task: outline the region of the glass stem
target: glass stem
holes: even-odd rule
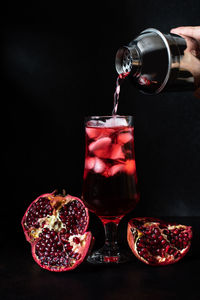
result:
[[[113,222],[107,222],[109,223],[104,223],[105,237],[105,247],[111,251],[113,254],[113,251],[117,251],[118,249],[117,236],[117,232],[118,224],[117,224]]]

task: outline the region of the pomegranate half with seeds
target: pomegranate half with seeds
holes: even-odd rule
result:
[[[128,225],[127,236],[128,243],[132,251],[137,258],[147,264],[152,265],[166,265],[174,263],[178,261],[187,253],[189,249],[191,244],[192,234],[192,227],[184,225],[179,225],[172,223],[167,223],[163,221],[157,219],[151,218],[134,218],[129,221]]]
[[[27,241],[32,245],[32,254],[34,259],[41,267],[50,271],[60,272],[74,269],[83,261],[87,254],[90,247],[92,237],[90,232],[86,232],[88,226],[89,218],[88,210],[80,199],[69,195],[57,195],[56,192],[44,194],[35,199],[28,208],[22,220],[22,225]]]

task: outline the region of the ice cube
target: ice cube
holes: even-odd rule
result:
[[[116,116],[117,117],[113,117],[107,120],[106,121],[104,124],[105,127],[115,127],[128,126],[128,124],[125,118],[119,118]]]
[[[103,173],[106,167],[106,165],[102,160],[97,157],[95,157],[95,163],[93,169],[94,172],[97,173]]]
[[[90,127],[103,127],[104,126],[104,122],[103,121],[96,119],[98,120],[91,120],[87,122],[87,126]]]
[[[109,169],[108,174],[110,175],[108,176],[113,176],[119,172],[120,172],[124,171],[124,164],[117,164],[113,166]]]
[[[85,168],[90,170],[94,168],[95,163],[95,159],[97,158],[94,157],[89,157],[85,159]]]
[[[87,127],[86,130],[86,132],[88,136],[90,139],[94,139],[94,140],[98,138],[104,137],[108,137],[109,136],[116,131],[113,129],[107,128],[103,129],[105,128],[91,127]]]
[[[86,132],[89,138],[92,139],[96,139],[101,133],[102,132],[98,129],[90,127],[87,127],[86,130]]]
[[[132,134],[130,133],[120,133],[117,137],[117,142],[122,145],[127,143],[130,142],[133,138]]]
[[[111,151],[110,156],[109,158],[113,160],[115,160],[124,159],[125,157],[124,153],[123,153],[121,145],[117,144],[113,144],[112,147]]]
[[[89,151],[94,153],[97,157],[104,158],[109,158],[110,154],[110,149],[111,143],[112,141],[110,137],[103,137],[93,142],[89,145]]]
[[[129,174],[131,175],[135,173],[136,171],[136,167],[135,160],[127,160],[125,164],[125,171]]]

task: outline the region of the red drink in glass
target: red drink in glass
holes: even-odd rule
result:
[[[134,150],[134,140],[133,127],[125,125],[113,126],[89,126],[90,122],[86,127],[86,141],[85,164],[83,190],[83,198],[86,202],[86,204],[90,210],[99,216],[108,219],[120,218],[134,208],[138,200],[137,181]]]
[[[123,216],[134,208],[139,199],[137,188],[137,181],[135,160],[134,149],[133,118],[129,116],[122,116],[115,115],[111,116],[104,116],[90,117],[86,119],[86,141],[85,162],[83,186],[82,196],[86,206],[100,218],[104,226],[105,234],[105,243],[102,248],[94,252],[88,257],[88,261],[92,263],[120,263],[128,260],[128,256],[121,251],[117,242],[117,226]]]

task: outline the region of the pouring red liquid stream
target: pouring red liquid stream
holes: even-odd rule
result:
[[[120,89],[121,85],[124,80],[130,73],[131,72],[127,72],[125,73],[121,73],[117,78],[116,83],[116,87],[114,95],[114,105],[112,113],[113,116],[117,115],[117,112],[119,100]]]

